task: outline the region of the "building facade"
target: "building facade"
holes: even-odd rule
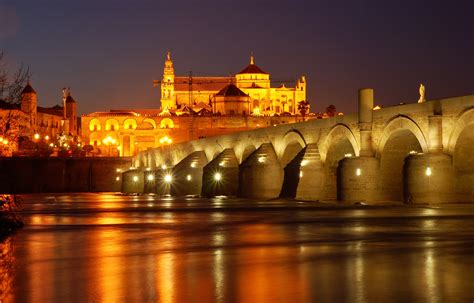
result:
[[[2,139],[2,155],[11,155],[19,151],[19,147],[20,141],[29,139],[33,142],[40,140],[46,140],[52,142],[56,140],[59,135],[66,135],[73,140],[77,140],[78,132],[77,105],[75,101],[68,90],[63,90],[63,106],[58,105],[49,108],[38,106],[38,95],[29,82],[22,90],[20,104],[15,104],[9,103],[0,100],[0,136]]]
[[[298,102],[306,100],[306,77],[300,77],[295,87],[289,88],[282,85],[278,87],[271,87],[270,75],[255,65],[253,55],[249,65],[235,76],[227,77],[189,77],[175,76],[173,63],[169,52],[165,61],[162,81],[154,81],[155,85],[161,83],[161,109],[142,109],[112,110],[108,112],[95,112],[81,116],[82,136],[83,143],[91,145],[97,154],[111,156],[132,156],[141,151],[173,143],[177,143],[252,129],[302,121],[302,117],[298,115]]]
[[[305,76],[300,76],[294,87],[287,87],[283,83],[276,87],[271,87],[271,83],[270,74],[264,71],[256,65],[253,55],[250,58],[250,64],[237,74],[229,77],[202,77],[182,76],[176,76],[174,70],[174,65],[169,52],[165,61],[163,76],[161,81],[155,81],[155,85],[161,82],[161,108],[171,110],[179,109],[183,106],[192,107],[199,104],[205,104],[211,107],[213,113],[228,114],[254,114],[272,115],[285,113],[294,114],[298,114],[298,102],[302,101],[306,101],[306,81]],[[232,84],[248,96],[248,100],[240,100],[248,105],[241,105],[240,108],[244,107],[248,108],[247,110],[222,112],[222,108],[217,105],[219,101],[218,95],[228,84]]]

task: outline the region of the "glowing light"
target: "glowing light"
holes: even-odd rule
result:
[[[120,168],[117,168],[116,171],[118,173],[122,171]]]
[[[191,181],[192,178],[190,174],[188,174],[186,179],[188,180],[186,181]]]
[[[133,167],[128,168],[131,170],[134,170],[136,168],[132,166]]]
[[[49,144],[50,147],[54,147],[54,144],[52,143]]]
[[[34,136],[34,139],[37,140],[41,137],[40,136],[37,132]]]
[[[120,177],[117,176],[116,179],[116,181],[120,181]]]
[[[301,179],[303,176],[303,171],[300,171],[299,176]]]
[[[164,180],[166,183],[171,183],[172,181],[172,176],[170,174],[166,174],[168,175],[165,175]]]
[[[346,158],[349,158],[353,156],[351,153],[348,153],[344,155]]]
[[[134,182],[138,182],[139,179],[138,176],[134,176],[133,179]]]
[[[409,152],[410,155],[414,155],[418,154],[418,152],[413,150]]]
[[[219,181],[223,178],[222,177],[221,173],[215,173],[214,178],[215,181]]]
[[[4,145],[8,145],[9,141],[7,139],[3,139],[3,143]]]
[[[220,167],[224,166],[224,161],[223,161],[219,163],[219,166],[222,166]]]
[[[174,141],[172,139],[167,136],[163,137],[159,140],[160,144],[170,144]]]
[[[45,137],[46,142],[47,141],[51,138],[47,135]]]
[[[431,176],[432,175],[432,171],[430,167],[427,167],[425,172],[426,176]]]
[[[307,160],[302,160],[301,163],[302,168],[303,167],[307,165],[309,161]]]
[[[265,161],[265,157],[261,156],[263,157],[259,157],[258,160],[259,163],[264,163]]]
[[[373,110],[375,111],[376,110],[380,110],[382,107],[378,105],[374,107]]]
[[[153,181],[154,179],[154,175],[153,174],[149,174],[147,177],[148,182],[149,181]]]
[[[195,162],[193,162],[189,165],[193,168],[196,166]]]
[[[150,171],[152,169],[148,167],[147,169],[146,167],[146,171]]]
[[[360,176],[361,174],[361,170],[362,169],[358,168],[356,170],[356,176]]]
[[[167,165],[164,164],[160,167],[164,170],[167,169]]]

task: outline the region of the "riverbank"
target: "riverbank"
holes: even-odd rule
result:
[[[19,209],[19,201],[17,197],[12,195],[0,195],[0,240],[12,233],[15,230],[22,227],[24,225],[23,221],[21,217],[18,213]]]

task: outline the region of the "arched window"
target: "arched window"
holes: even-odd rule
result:
[[[106,121],[106,125],[105,129],[108,131],[115,131],[119,130],[119,124],[117,120],[115,119],[107,119]]]
[[[89,127],[90,131],[100,131],[101,129],[101,124],[99,120],[97,119],[92,119],[89,123]],[[58,127],[58,123],[56,121],[56,127]]]
[[[161,120],[160,127],[163,128],[174,128],[174,123],[172,119],[168,118],[163,118],[165,119]]]

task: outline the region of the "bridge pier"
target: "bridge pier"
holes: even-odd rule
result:
[[[202,185],[202,196],[210,197],[222,195],[229,196],[236,196],[238,192],[239,180],[239,164],[234,151],[232,148],[227,148],[214,159],[205,166],[203,170]]]
[[[404,166],[404,202],[409,204],[430,203],[451,203],[456,202],[456,196],[454,186],[455,174],[451,156],[443,153],[429,153],[425,154],[410,155],[405,159]]]
[[[362,202],[372,202],[377,200],[377,191],[379,187],[378,176],[379,178],[379,160],[374,157],[348,157],[339,161],[338,172],[338,200],[349,202],[354,202],[358,201]]]
[[[145,170],[141,168],[137,168],[139,169],[133,169],[126,171],[122,173],[122,183],[121,192],[129,194],[134,193],[143,193],[144,191],[144,172]]]
[[[299,181],[296,194],[296,199],[303,200],[321,200],[322,196],[323,189],[324,169],[318,147],[316,143],[311,143],[306,146],[303,157],[300,164]]]
[[[174,196],[180,196],[193,195],[197,196],[201,194],[202,188],[203,167],[209,162],[204,151],[197,151],[192,153],[178,163],[174,167],[170,172],[171,178],[171,182],[169,182],[171,189],[170,193]]]
[[[240,165],[239,180],[239,195],[246,198],[264,199],[277,198],[280,193],[283,181],[283,171],[272,144],[270,143],[264,143],[255,151]]]
[[[359,89],[358,111],[360,136],[360,150],[359,157],[348,157],[339,161],[338,170],[337,195],[339,200],[349,202],[361,201],[372,202],[377,200],[378,196],[377,191],[379,187],[378,177],[380,165],[378,160],[374,155],[374,150],[372,144],[373,109],[374,105],[374,92],[372,88]]]

